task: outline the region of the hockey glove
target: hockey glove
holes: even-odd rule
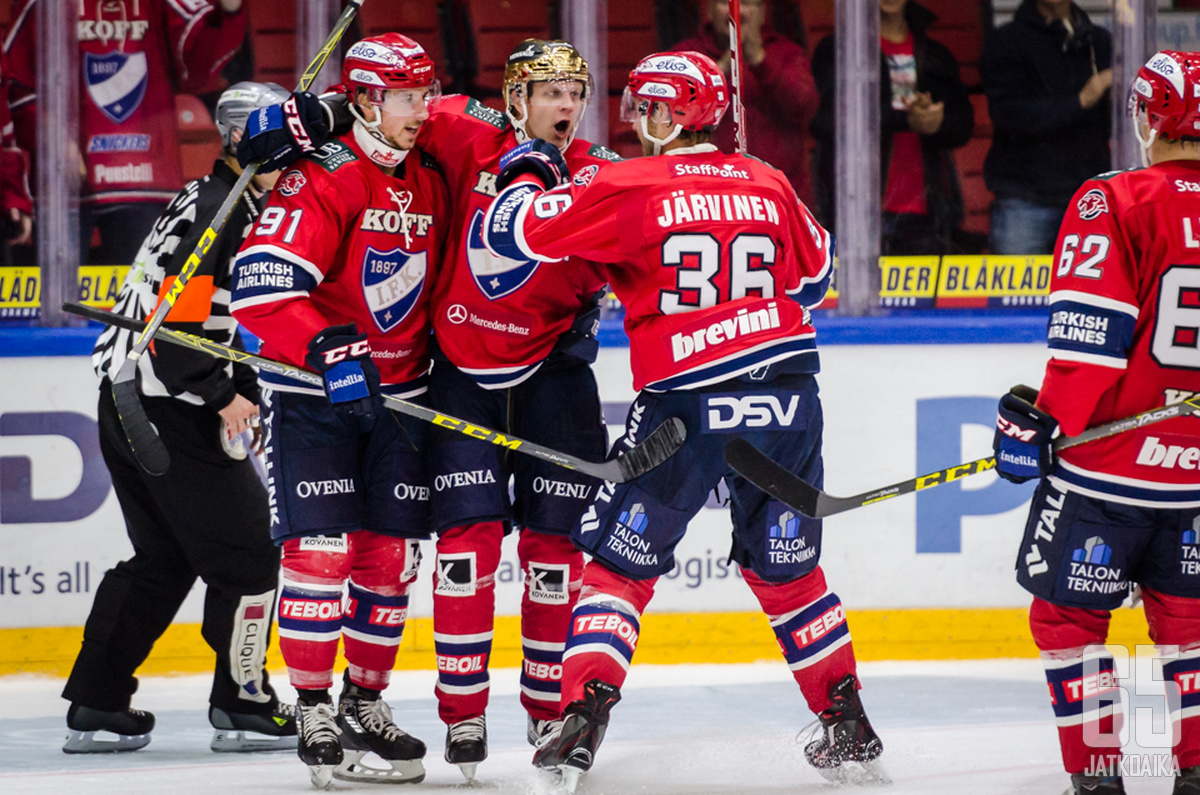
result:
[[[501,191],[522,175],[529,174],[538,179],[546,190],[550,190],[568,180],[570,176],[568,167],[558,147],[541,139],[532,139],[511,149],[501,157],[499,174],[496,183],[497,191]]]
[[[308,92],[295,93],[281,104],[260,108],[249,115],[244,132],[237,149],[238,162],[244,167],[253,161],[260,161],[259,173],[267,173],[288,167],[305,154],[315,151],[330,135],[331,120],[328,111],[317,96]]]
[[[328,327],[320,332],[309,342],[306,365],[323,376],[325,393],[334,407],[355,415],[368,417],[377,414],[382,406],[380,395],[380,374],[370,358],[371,350],[365,334],[358,334],[354,324]]]
[[[1051,442],[1059,433],[1058,420],[1034,406],[1039,392],[1027,386],[1017,385],[1000,399],[996,430],[993,443],[996,461],[996,470],[1000,477],[1014,483],[1022,483],[1031,479],[1045,476],[1054,470],[1055,460]]]

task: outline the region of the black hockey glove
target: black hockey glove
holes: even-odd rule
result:
[[[249,115],[244,132],[237,149],[238,162],[244,167],[253,161],[260,161],[259,173],[267,173],[286,168],[304,155],[314,151],[330,137],[331,118],[328,111],[317,96],[307,91],[293,94],[281,104],[260,108]]]
[[[541,139],[532,139],[511,149],[501,157],[499,174],[496,183],[497,191],[503,190],[521,175],[530,174],[537,178],[547,190],[553,189],[570,178],[569,169],[558,147]]]
[[[1035,407],[1038,391],[1027,386],[1017,385],[1000,399],[996,430],[993,443],[997,473],[1003,478],[1016,484],[1050,474],[1056,465],[1051,442],[1059,433],[1059,423],[1054,417]]]
[[[328,327],[317,334],[308,344],[309,353],[305,360],[309,367],[323,376],[325,393],[335,408],[360,416],[372,416],[383,410],[380,395],[380,374],[370,358],[371,350],[365,334],[359,334],[353,324]]]

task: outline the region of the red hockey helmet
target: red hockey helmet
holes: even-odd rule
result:
[[[692,51],[657,53],[642,59],[631,72],[623,95],[620,119],[627,122],[633,122],[648,115],[656,102],[666,106],[671,121],[685,131],[714,130],[729,106],[729,93],[724,75],[713,60],[704,54]]]
[[[343,61],[341,77],[343,87],[352,100],[358,89],[366,89],[371,105],[384,106],[384,91],[429,88],[433,90],[426,95],[427,101],[432,101],[441,91],[435,76],[434,64],[421,45],[411,38],[398,33],[388,33],[363,39],[351,46]]]
[[[1163,50],[1157,53],[1140,69],[1133,83],[1130,98],[1130,110],[1135,122],[1138,137],[1147,149],[1156,136],[1171,140],[1188,139],[1200,139],[1200,53]],[[1148,126],[1150,133],[1148,138],[1143,139],[1142,125]]]

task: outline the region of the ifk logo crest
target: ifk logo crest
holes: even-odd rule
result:
[[[795,514],[789,511],[786,511],[779,515],[778,523],[771,526],[768,531],[769,538],[776,539],[794,539],[799,537],[800,531],[800,520]]]
[[[364,254],[362,266],[362,280],[365,299],[379,330],[386,333],[402,322],[412,311],[423,292],[428,269],[426,252],[411,254],[397,247],[387,252],[382,252],[368,246]]]
[[[1105,566],[1111,561],[1112,549],[1100,536],[1094,536],[1087,539],[1083,547],[1075,549],[1072,554],[1072,561],[1096,565]]]
[[[144,98],[148,80],[147,56],[144,52],[128,54],[115,50],[106,54],[84,53],[84,68],[88,93],[94,103],[115,123],[123,123],[137,110]]]
[[[489,300],[499,299],[519,289],[529,280],[539,267],[540,262],[532,260],[516,260],[498,256],[489,251],[484,245],[482,238],[483,212],[477,210],[471,221],[468,233],[468,261],[472,275],[477,285]]]
[[[640,535],[644,532],[648,523],[648,518],[645,513],[643,503],[636,503],[629,510],[621,512],[618,518],[618,523],[624,526],[630,530]]]

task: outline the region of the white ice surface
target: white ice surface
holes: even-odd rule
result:
[[[830,793],[835,790],[806,765],[796,735],[812,719],[783,663],[754,665],[634,666],[592,771],[583,778],[579,795],[630,793]],[[1066,785],[1043,673],[1037,660],[860,664],[864,704],[885,745],[884,764],[896,783],[886,790],[844,787],[838,793],[1060,793]],[[151,744],[140,752],[69,757],[60,750],[66,731],[60,679],[14,676],[0,678],[0,793],[172,793],[312,793],[306,768],[291,752],[260,755],[214,754],[207,749],[211,733],[206,717],[208,678],[204,676],[144,678],[133,705],[153,711],[159,720]],[[436,716],[432,672],[397,672],[386,694],[400,725],[429,744],[424,783],[401,787],[398,792],[445,791],[555,795],[559,790],[549,777],[531,767],[523,713],[517,702],[517,669],[494,670],[489,720],[490,757],[479,768],[476,786],[466,787],[458,770],[441,760],[444,728]],[[1126,778],[1131,795],[1167,794],[1172,789],[1168,778]],[[392,791],[385,785],[335,783],[335,791]],[[281,696],[293,697],[285,683],[279,685]]]

